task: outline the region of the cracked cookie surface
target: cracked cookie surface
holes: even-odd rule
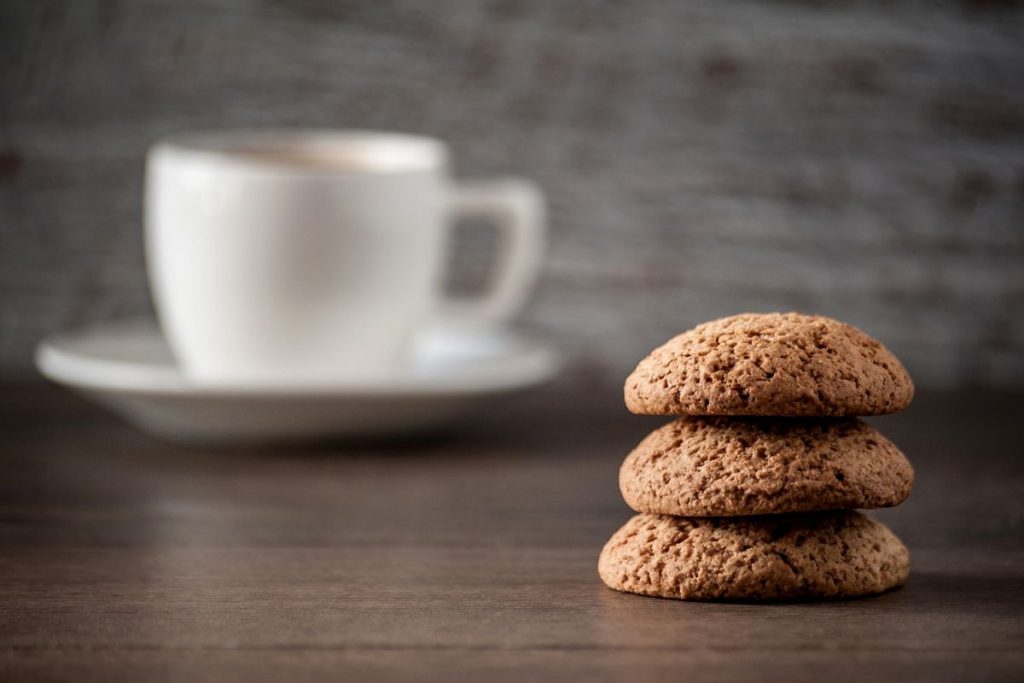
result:
[[[855,511],[746,518],[685,518],[643,513],[635,516],[613,535],[601,552],[598,568],[601,579],[612,589],[645,595],[692,600],[778,600],[853,597],[880,593],[903,584],[909,572],[909,551],[887,527]]]
[[[642,360],[624,384],[626,406],[637,414],[820,416],[880,415],[897,412],[910,404],[915,389],[903,365],[881,343],[854,327],[829,318],[792,313],[742,314],[705,323],[668,341]]]
[[[627,504],[636,511],[688,516],[756,515],[809,511],[888,507],[901,503],[910,493],[914,477],[912,466],[898,448],[870,426],[858,419],[681,417],[650,433],[627,457],[620,468],[620,489]]]

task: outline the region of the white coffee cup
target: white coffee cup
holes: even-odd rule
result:
[[[440,318],[496,325],[518,311],[535,279],[543,253],[545,222],[543,199],[535,186],[518,179],[453,183],[448,174],[448,150],[441,141],[412,135],[357,131],[255,130],[178,136],[157,143],[148,154],[145,209],[147,265],[158,316],[173,351],[190,379],[211,383],[322,383],[397,371],[408,362],[411,340],[422,326]],[[499,229],[503,239],[492,287],[476,300],[456,304],[441,293],[452,223],[463,217],[486,220]]]

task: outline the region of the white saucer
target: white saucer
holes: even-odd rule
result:
[[[45,377],[74,389],[146,431],[168,439],[195,442],[289,441],[319,438],[398,434],[433,427],[477,407],[482,400],[540,384],[555,375],[559,365],[556,353],[538,340],[507,332],[436,331],[422,338],[414,362],[408,371],[341,384],[309,386],[214,386],[193,384],[180,372],[161,333],[152,322],[116,322],[82,331],[57,334],[45,339],[36,350],[36,365]]]

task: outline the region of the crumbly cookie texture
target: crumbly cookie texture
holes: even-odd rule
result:
[[[909,551],[887,527],[855,511],[746,518],[686,518],[643,513],[635,516],[613,535],[600,554],[598,571],[605,584],[616,590],[653,596],[691,600],[781,600],[852,597],[880,593],[903,584],[909,572]]]
[[[629,455],[620,468],[620,488],[625,501],[636,511],[688,516],[734,516],[895,506],[905,500],[911,491],[915,472],[901,451],[869,425],[857,419],[681,417],[652,432]]]
[[[627,408],[637,414],[820,416],[880,415],[897,412],[909,405],[915,391],[905,367],[881,343],[852,326],[829,318],[795,313],[772,313],[764,314],[742,314],[705,323],[668,341],[644,359],[627,379],[624,390]]]

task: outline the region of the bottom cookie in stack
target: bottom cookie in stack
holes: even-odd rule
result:
[[[614,534],[601,552],[598,569],[602,580],[613,589],[646,595],[694,600],[780,600],[853,597],[883,592],[904,583],[909,571],[909,552],[887,527],[855,511],[841,511],[755,517],[717,518],[688,518],[646,513],[636,515]]]

